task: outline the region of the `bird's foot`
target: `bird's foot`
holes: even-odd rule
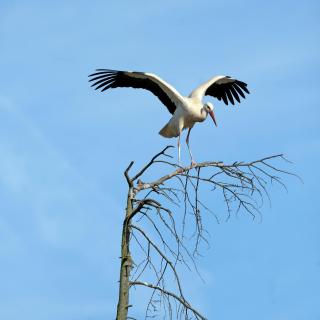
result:
[[[191,160],[190,167],[194,167],[198,164],[193,160],[192,154],[190,158],[191,158]]]
[[[185,170],[184,169],[180,161],[178,163],[178,167],[176,171],[178,172],[176,173],[181,173]]]

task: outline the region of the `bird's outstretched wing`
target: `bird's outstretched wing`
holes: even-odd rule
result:
[[[171,114],[175,113],[176,108],[183,100],[183,98],[176,89],[160,78],[154,74],[141,72],[120,71],[105,69],[97,69],[95,73],[89,75],[90,79],[89,82],[93,82],[92,87],[102,92],[110,88],[124,87],[128,87],[145,89],[151,92],[159,98],[161,102],[165,105]]]
[[[219,100],[223,100],[227,106],[229,101],[233,106],[235,102],[234,99],[240,103],[240,96],[245,99],[245,93],[250,94],[249,90],[247,88],[247,84],[243,82],[228,76],[224,76],[216,76],[212,78],[195,89],[190,95],[190,97],[195,97],[201,100],[205,95],[213,96]]]

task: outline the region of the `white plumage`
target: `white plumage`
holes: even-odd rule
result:
[[[170,121],[160,130],[159,134],[167,138],[178,137],[178,157],[180,165],[180,138],[182,130],[189,128],[186,141],[192,162],[193,163],[192,154],[189,145],[189,138],[190,132],[196,122],[201,122],[205,120],[209,114],[212,118],[216,126],[217,124],[215,118],[213,105],[210,103],[202,103],[203,96],[209,95],[223,101],[227,106],[229,102],[234,105],[234,99],[240,102],[240,97],[245,98],[244,92],[248,93],[247,84],[228,76],[216,76],[207,81],[192,91],[188,97],[182,96],[176,89],[156,75],[149,73],[140,72],[120,71],[105,69],[97,69],[95,73],[89,75],[91,84],[97,90],[99,88],[102,92],[110,88],[125,87],[139,88],[148,90],[158,97],[172,115]]]

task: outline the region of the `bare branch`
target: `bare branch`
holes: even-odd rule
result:
[[[131,161],[131,162],[124,172],[125,177],[130,188],[132,185],[132,181],[134,180],[130,179],[130,178],[128,173],[132,166],[133,166],[134,162],[135,161]]]
[[[165,151],[169,149],[169,148],[173,148],[173,146],[166,146],[163,150],[154,156],[147,165],[142,168],[132,179],[132,181],[134,181],[138,178],[154,163],[155,163],[155,160],[162,155],[164,155],[168,157],[172,157],[169,155],[165,154]]]
[[[245,163],[243,162],[235,162],[232,164],[225,164],[221,161],[217,162],[216,161],[212,162],[210,161],[199,163],[184,167],[182,167],[162,177],[155,181],[148,183],[142,183],[134,189],[138,192],[142,190],[152,188],[164,184],[168,180],[176,176],[186,173],[192,169],[204,168],[208,167],[223,168],[221,169],[232,168],[236,169],[238,168],[245,167],[247,168],[252,167],[256,164],[260,163],[265,165],[277,171],[285,174],[292,175],[298,177],[298,176],[289,172],[279,169],[274,168],[265,161],[267,160],[281,158],[283,159],[283,154],[276,155],[267,157],[254,161]],[[249,179],[246,175],[243,179]]]
[[[180,294],[181,297],[183,297],[182,289],[179,277],[177,273],[177,271],[174,265],[173,264],[159,248],[146,234],[143,230],[138,227],[134,225],[131,226],[131,227],[139,231],[145,238],[150,244],[158,253],[168,264],[171,268],[174,274],[175,278],[177,282],[178,287]]]
[[[136,286],[138,285],[148,287],[159,291],[163,294],[172,297],[178,301],[188,310],[192,311],[198,320],[199,319],[204,320],[208,319],[206,318],[202,315],[194,308],[184,299],[169,291],[162,288],[158,286],[156,286],[146,282],[136,281],[134,282],[130,282],[130,286]]]

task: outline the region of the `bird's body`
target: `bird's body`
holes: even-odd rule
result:
[[[196,122],[202,122],[207,118],[207,113],[203,109],[203,103],[196,99],[187,97],[183,97],[183,103],[179,104],[176,109],[172,117],[166,125],[160,130],[159,134],[167,138],[178,137],[182,130],[186,129],[190,129],[194,126]]]
[[[156,75],[149,73],[140,72],[120,71],[105,69],[97,69],[96,72],[90,75],[91,79],[88,81],[95,81],[92,85],[96,90],[100,89],[104,91],[110,88],[123,87],[128,87],[145,89],[151,92],[158,97],[172,115],[168,123],[160,130],[159,134],[167,138],[178,137],[179,162],[180,164],[180,138],[182,130],[188,129],[187,139],[186,140],[191,158],[193,163],[192,156],[189,146],[189,138],[190,132],[196,122],[203,122],[209,113],[213,120],[217,126],[213,110],[213,105],[210,103],[203,103],[202,100],[205,95],[209,95],[221,100],[228,105],[229,102],[234,105],[234,99],[240,102],[240,97],[245,98],[244,92],[249,93],[246,83],[227,76],[217,76],[207,81],[192,91],[188,97],[181,95],[176,89]]]

